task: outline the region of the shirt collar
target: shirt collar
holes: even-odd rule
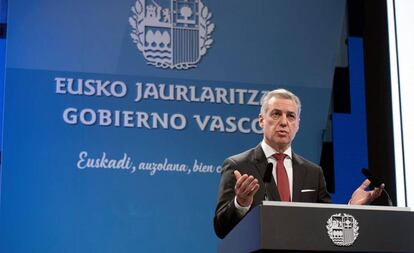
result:
[[[267,159],[271,157],[278,152],[276,151],[269,145],[263,140],[262,139],[261,146],[262,148]],[[290,145],[289,148],[284,151],[283,153],[287,155],[291,160],[292,156],[292,150]]]

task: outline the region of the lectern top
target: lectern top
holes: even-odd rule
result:
[[[292,202],[270,201],[263,201],[263,206],[281,206],[302,207],[323,208],[328,208],[349,209],[355,209],[372,210],[393,211],[411,211],[411,208],[407,207],[382,206],[362,205],[354,205],[336,204],[314,203]]]

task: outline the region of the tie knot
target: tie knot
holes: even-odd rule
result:
[[[287,154],[281,153],[277,153],[273,155],[276,160],[279,161],[283,161],[285,159],[286,155]]]

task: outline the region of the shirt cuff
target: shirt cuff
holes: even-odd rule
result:
[[[240,206],[237,201],[235,196],[234,201],[234,202],[237,212],[240,216],[241,217],[245,215],[248,211],[250,209],[251,205],[250,205],[246,207]]]

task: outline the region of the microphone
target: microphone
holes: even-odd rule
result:
[[[371,184],[372,185],[376,187],[380,187],[382,185],[382,181],[380,180],[371,173],[368,169],[364,168],[361,171],[364,176],[368,179],[370,180]]]
[[[272,163],[268,163],[266,167],[266,170],[263,177],[263,181],[265,186],[265,194],[264,198],[265,200],[269,200],[268,195],[268,186],[271,181],[272,175],[273,165]]]
[[[361,171],[364,176],[368,179],[370,180],[372,186],[379,188],[383,183],[383,182],[373,175],[368,169],[364,168]],[[393,203],[388,193],[384,187],[383,191],[386,195],[388,204],[388,206],[393,206]]]

